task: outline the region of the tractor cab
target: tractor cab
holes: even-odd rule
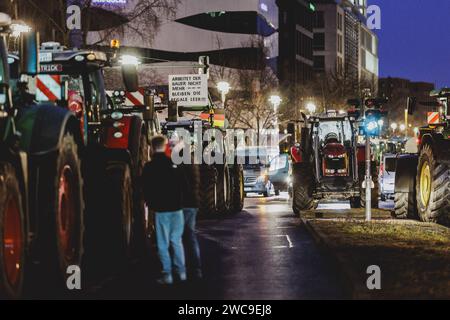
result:
[[[352,124],[347,117],[335,117],[331,118],[318,118],[314,119],[314,124],[312,133],[313,139],[317,144],[317,158],[320,164],[320,176],[327,177],[344,177],[349,176],[351,172],[349,160],[353,151],[352,145],[353,145]]]

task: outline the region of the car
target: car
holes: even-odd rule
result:
[[[397,159],[397,155],[393,154],[384,154],[382,162],[380,166],[380,170],[379,183],[381,200],[383,201],[390,200],[394,200],[395,190],[395,174]]]
[[[265,197],[269,197],[273,189],[273,185],[269,178],[270,161],[277,156],[269,148],[261,147],[249,147],[245,149],[244,179],[244,189],[245,195],[252,193],[263,195]]]
[[[288,191],[292,183],[291,173],[292,174],[290,158],[288,154],[280,154],[271,160],[268,173],[270,182],[273,184],[274,188],[275,195],[278,196],[281,191]]]

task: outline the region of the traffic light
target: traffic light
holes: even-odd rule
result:
[[[416,109],[417,103],[417,98],[413,97],[408,97],[407,102],[407,107],[408,113],[409,115],[413,115]]]
[[[365,102],[365,106],[369,109],[377,109],[381,108],[382,105],[387,103],[389,99],[385,98],[370,98],[372,99],[367,99]]]
[[[372,137],[377,137],[381,135],[383,126],[384,126],[385,120],[383,119],[387,114],[387,112],[377,109],[371,109],[366,111],[365,118],[362,129],[364,133],[365,134]]]

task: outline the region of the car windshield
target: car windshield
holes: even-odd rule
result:
[[[349,121],[342,120],[337,120],[335,121],[322,121],[319,123],[318,132],[319,138],[321,143],[323,143],[329,134],[334,133],[337,137],[339,142],[342,143],[352,140],[352,132],[351,125]]]
[[[386,158],[385,161],[385,171],[390,172],[395,172],[396,170],[396,158]]]

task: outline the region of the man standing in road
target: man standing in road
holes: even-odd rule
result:
[[[162,275],[157,283],[169,285],[174,283],[173,274],[181,281],[185,281],[187,277],[186,272],[184,252],[182,237],[184,229],[184,221],[182,199],[182,187],[185,182],[182,173],[165,154],[168,143],[167,139],[163,136],[156,136],[151,140],[152,159],[144,168],[142,180],[145,200],[149,209],[155,212],[156,239],[159,258],[162,265]],[[171,258],[170,249],[172,249],[173,256]]]
[[[200,201],[200,170],[199,165],[193,164],[184,164],[180,167],[183,173],[185,180],[183,187],[183,210],[185,221],[185,228],[183,238],[189,276],[192,280],[199,280],[202,278],[202,274],[199,244],[196,233],[196,222]]]

